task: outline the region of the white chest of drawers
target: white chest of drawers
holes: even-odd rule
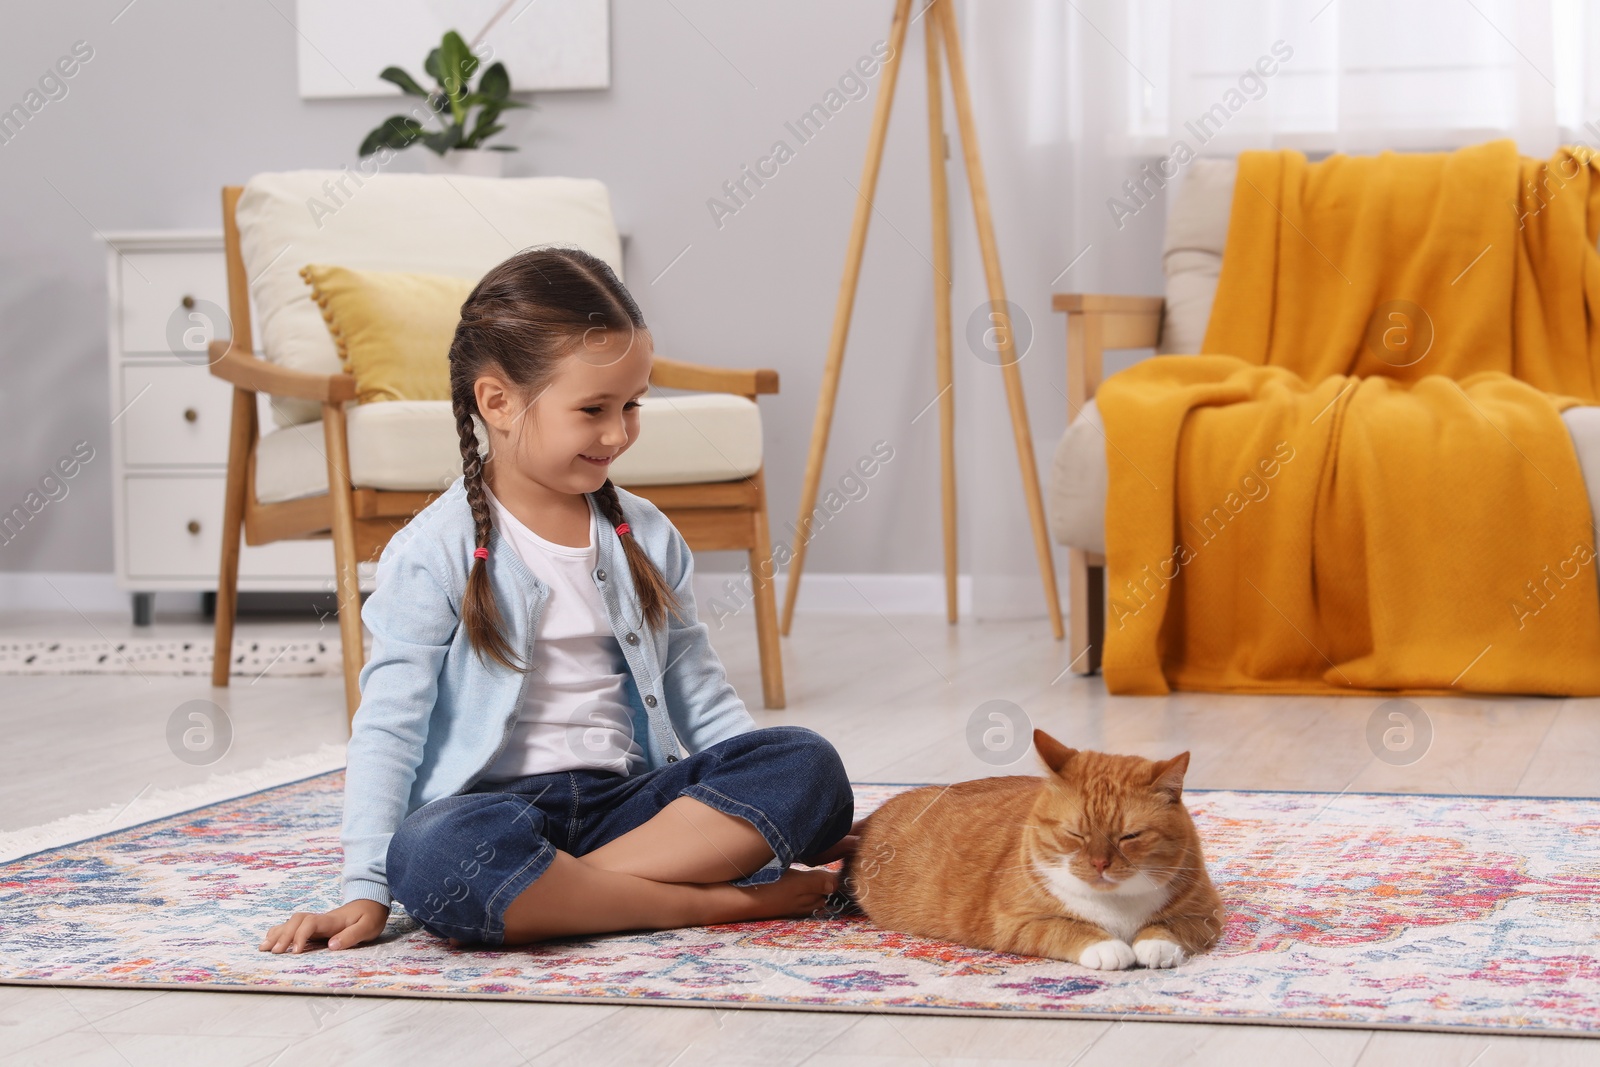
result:
[[[207,370],[206,344],[213,338],[228,338],[226,277],[221,233],[201,231],[107,232],[108,308],[114,514],[114,552],[117,587],[133,594],[135,622],[149,622],[150,596],[159,590],[215,592],[219,566],[232,389]],[[332,592],[334,569],[331,541],[324,539],[241,546],[239,590]],[[273,426],[270,414],[264,412],[260,425]]]

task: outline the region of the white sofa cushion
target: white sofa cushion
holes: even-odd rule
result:
[[[1060,439],[1053,458],[1048,506],[1052,534],[1059,543],[1100,554],[1105,553],[1105,524],[1109,484],[1104,423],[1094,399],[1089,400]],[[1571,437],[1581,470],[1594,523],[1600,527],[1600,440],[1600,406],[1570,407],[1561,417]]]
[[[638,486],[739,480],[754,473],[762,466],[762,433],[759,407],[744,397],[722,394],[649,395],[641,402],[639,442],[614,463],[610,475],[619,486]],[[346,407],[352,483],[363,488],[434,491],[445,488],[461,474],[460,445],[448,401],[395,401]],[[256,456],[256,495],[262,503],[271,503],[324,493],[328,484],[322,421],[285,426],[260,438]],[[479,425],[480,450],[488,447]]]
[[[1052,535],[1058,543],[1098,553],[1105,552],[1105,522],[1109,481],[1103,423],[1095,401],[1090,399],[1063,433],[1054,452],[1049,483],[1048,513]]]
[[[340,372],[338,355],[320,311],[298,271],[309,262],[332,264],[356,269],[423,272],[476,279],[520,249],[546,244],[575,245],[603,259],[622,277],[621,247],[605,185],[597,180],[554,177],[502,179],[418,174],[380,174],[359,177],[349,171],[306,170],[257,174],[246,184],[236,210],[242,258],[251,286],[257,342],[269,360],[295,369],[324,374]],[[281,425],[316,420],[320,408],[312,402],[281,398],[274,402],[275,420]]]
[[[1165,280],[1165,307],[1158,351],[1165,354],[1198,354],[1201,348],[1215,296],[1231,212],[1231,204],[1237,169],[1236,160],[1197,158],[1188,167],[1169,204],[1169,210],[1163,252],[1163,269]]]

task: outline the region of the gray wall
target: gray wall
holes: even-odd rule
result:
[[[304,101],[297,95],[291,0],[222,4],[186,0],[14,6],[0,45],[0,102],[8,106],[79,39],[93,45],[94,57],[0,154],[0,505],[9,510],[76,440],[88,439],[100,455],[0,556],[0,571],[107,572],[112,568],[104,259],[93,229],[217,228],[219,187],[263,170],[353,165],[360,136],[395,109],[391,100]],[[620,229],[630,235],[627,275],[665,354],[718,364],[775,366],[782,374],[783,393],[763,401],[775,536],[794,515],[877,82],[868,98],[850,103],[719,231],[705,202],[787,133],[783,124],[809,109],[888,29],[889,5],[826,0],[802,4],[737,5],[706,0],[612,0],[613,87],[606,91],[538,94],[538,109],[513,113],[503,142],[517,144],[509,175],[591,175],[609,184]],[[897,457],[812,549],[809,569],[837,572],[933,572],[940,569],[936,414],[910,422],[934,394],[921,26],[909,37],[824,481],[829,485],[879,437],[893,441]],[[1029,204],[1010,198],[1004,164],[990,157],[1002,256],[1041,268],[1007,280],[1036,325],[1035,357],[1025,361],[1042,469],[1065,419],[1059,393],[1063,323],[1048,307],[1048,279],[1081,243],[1040,230]],[[973,421],[975,406],[999,404],[996,376],[964,350],[962,327],[982,289],[958,167],[951,189],[957,240],[957,364],[965,485],[979,488],[963,502],[963,529],[995,520],[981,511],[984,480],[1017,481],[1003,408]],[[1159,219],[1140,219],[1144,236],[1123,246],[1140,265],[1122,291],[1158,289]],[[418,148],[391,164],[393,170],[421,169]],[[701,569],[733,570],[736,560],[712,557]],[[693,247],[656,285],[651,282],[687,244]],[[1018,188],[1030,198],[1057,195],[1051,188]]]

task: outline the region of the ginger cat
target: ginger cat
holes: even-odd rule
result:
[[[893,797],[865,821],[856,851],[845,870],[845,887],[873,922],[889,929],[1001,951],[1061,959],[1097,969],[1172,967],[1215,945],[1223,929],[1223,902],[1209,879],[1198,834],[1180,796],[1189,752],[1164,761],[1070,749],[1038,729],[1033,744],[1052,774],[1046,777],[1010,776],[921,788]]]

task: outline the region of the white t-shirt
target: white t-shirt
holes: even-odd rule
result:
[[[482,776],[493,781],[584,768],[602,769],[625,775],[643,768],[645,754],[633,736],[632,713],[626,694],[627,666],[592,575],[597,565],[596,523],[591,515],[589,545],[577,548],[555,544],[538,536],[514,516],[484,487],[496,524],[533,574],[550,589],[534,636],[532,662],[517,723],[504,749]]]

